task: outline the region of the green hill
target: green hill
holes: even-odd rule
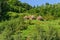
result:
[[[26,3],[22,3],[21,1],[17,0],[0,0],[0,40],[60,40],[60,3],[54,4],[52,4],[54,5],[47,3],[44,5],[39,6],[35,7],[36,6],[33,7],[30,5]],[[38,20],[34,19],[36,20],[26,20],[25,21],[24,16],[28,16],[26,17],[30,16],[31,17],[30,15],[34,15],[35,17],[39,16],[43,17],[44,21]]]

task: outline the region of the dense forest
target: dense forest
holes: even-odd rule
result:
[[[17,0],[0,0],[0,40],[60,40],[60,3],[55,4],[51,4],[47,3],[44,5],[38,6],[38,5],[33,7],[30,5],[26,3],[22,3],[21,1]],[[35,16],[37,19],[37,16],[40,16],[44,19],[42,20],[37,20],[35,19],[33,20],[34,19],[30,20],[29,19],[27,20],[25,19],[27,18],[31,16],[31,15]],[[26,18],[24,19],[25,16]]]

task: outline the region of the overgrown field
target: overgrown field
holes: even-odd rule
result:
[[[17,19],[12,19],[8,21],[2,22],[0,24],[0,40],[60,40],[60,20],[59,19],[50,21],[45,21],[31,20],[24,20],[21,18],[15,18]]]
[[[43,4],[40,6],[41,5],[33,6],[29,5],[31,4],[21,2],[20,0],[0,0],[0,40],[60,40],[60,3],[54,4],[48,4],[50,3]],[[44,21],[39,21],[42,20]],[[32,3],[33,5],[33,2]]]

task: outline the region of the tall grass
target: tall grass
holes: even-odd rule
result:
[[[0,40],[60,40],[60,20],[55,20],[49,21],[45,21],[31,20],[23,20],[22,18],[18,18],[16,19],[12,19],[9,21],[1,22],[0,25]]]

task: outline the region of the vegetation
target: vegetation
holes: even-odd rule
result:
[[[54,5],[47,3],[44,5],[39,6],[35,7],[36,6],[33,7],[30,5],[26,3],[23,3],[18,0],[0,0],[0,40],[60,40],[60,3],[56,4],[52,4]],[[44,21],[36,20],[26,20],[22,17],[26,16],[26,15],[30,16],[29,15],[39,16],[39,15],[43,17],[44,19]]]
[[[7,21],[0,23],[0,40],[60,40],[60,20],[55,20],[49,21],[45,21],[31,20],[24,20],[20,18],[16,18],[18,19],[13,19],[9,21]]]

